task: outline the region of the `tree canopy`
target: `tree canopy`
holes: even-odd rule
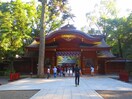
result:
[[[88,33],[90,33],[94,35],[105,35],[107,43],[111,46],[112,46],[112,52],[119,57],[128,58],[128,59],[132,59],[131,49],[132,47],[132,29],[132,14],[131,12],[128,16],[118,17],[119,10],[116,7],[115,0],[101,0],[99,5],[96,4],[95,7],[96,8],[92,11],[87,13],[86,15],[87,21],[87,25],[83,27],[82,26],[82,30]],[[97,27],[95,29],[93,26],[93,25]]]
[[[0,60],[5,59],[10,56],[9,54],[13,55],[11,56],[14,57],[15,57],[16,54],[21,55],[23,55],[25,47],[26,46],[31,43],[34,38],[34,37],[39,36],[40,28],[40,23],[41,11],[42,5],[37,5],[35,1],[32,0],[31,2],[23,2],[20,0],[12,0],[14,1],[6,2],[0,2],[0,50],[1,50],[0,54],[1,58]],[[46,22],[45,29],[45,35],[50,32],[56,29],[62,25],[66,19],[65,16],[68,15],[69,11],[68,7],[66,6],[67,4],[67,0],[49,0],[49,1],[46,5],[45,18],[46,16],[45,24]],[[14,55],[11,54],[12,53],[13,51]]]

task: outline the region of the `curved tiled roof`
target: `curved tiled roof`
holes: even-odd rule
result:
[[[93,34],[92,36],[81,31],[77,30],[76,29],[74,26],[67,24],[69,25],[66,25],[55,31],[50,33],[47,35],[46,36],[46,42],[49,42],[46,44],[51,44],[56,41],[58,40],[56,39],[60,39],[64,36],[62,35],[69,35],[73,36],[71,35],[76,35],[75,38],[82,40],[79,42],[82,42],[87,45],[91,45],[89,44],[93,45],[93,48],[112,48],[108,45],[107,45],[102,36],[100,38],[100,34],[99,36],[97,35],[94,36]],[[28,46],[27,47],[33,48],[37,47],[38,49],[39,43],[39,37],[37,38]]]
[[[65,25],[65,26],[60,28],[60,29],[48,34],[47,36],[46,34],[46,39],[48,39],[56,37],[57,35],[66,34],[75,34],[79,36],[83,36],[82,37],[91,41],[98,41],[96,42],[101,41],[101,38],[95,37],[94,37],[79,30],[75,30],[77,29],[73,26],[68,24],[69,25]]]
[[[33,48],[38,48],[39,46],[39,41],[38,43],[35,39],[31,44],[26,47],[29,48],[27,47]]]
[[[99,51],[98,54],[98,58],[109,58],[107,57],[111,58],[114,58],[115,57],[110,51],[106,50],[107,51]]]
[[[102,47],[100,48],[106,47],[104,48],[108,47],[106,48],[111,47],[103,40],[105,39],[102,39],[100,44],[94,46],[97,47]]]

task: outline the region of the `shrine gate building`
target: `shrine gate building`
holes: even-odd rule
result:
[[[95,73],[100,74],[104,74],[106,70],[105,65],[105,61],[110,59],[114,59],[115,58],[113,54],[110,51],[111,47],[109,45],[108,46],[104,40],[104,36],[98,35],[93,35],[87,34],[79,30],[78,30],[73,26],[68,24],[53,32],[46,35],[45,53],[45,58],[44,71],[49,65],[52,69],[53,67],[58,65],[58,61],[57,58],[58,56],[62,56],[75,57],[77,61],[77,63],[81,68],[83,74],[90,74],[90,65],[93,65],[95,69]],[[38,54],[39,52],[39,37],[37,37],[30,45],[26,47],[26,52],[25,57],[24,55],[25,60],[31,60],[27,64],[28,67],[26,67],[30,72],[37,73]]]

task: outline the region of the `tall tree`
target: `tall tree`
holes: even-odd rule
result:
[[[124,56],[122,54],[122,50],[121,35],[118,34],[122,33],[123,29],[122,25],[120,24],[124,21],[123,20],[119,20],[117,17],[118,13],[117,13],[118,11],[116,7],[116,3],[115,0],[101,0],[100,4],[99,5],[97,4],[96,3],[94,11],[86,14],[88,22],[89,22],[89,27],[93,27],[91,26],[94,25],[97,27],[97,30],[92,28],[89,30],[88,29],[88,33],[101,34],[105,36],[105,40],[107,40],[111,33],[115,33],[114,34],[116,38],[115,41],[117,41],[116,44],[117,42],[119,43],[115,45],[118,45],[118,48],[115,47],[117,50],[114,51],[118,52],[120,57]]]
[[[6,3],[1,3],[0,8],[0,47],[2,51],[2,53],[0,53],[2,57],[1,56],[1,61],[2,59],[6,59],[12,62],[10,63],[13,64],[13,59],[14,59],[16,55],[22,55],[24,52],[24,47],[25,47],[27,43],[27,39],[29,39],[31,35],[32,31],[33,23],[35,20],[36,7],[33,2],[28,4],[24,3],[20,0],[15,0],[17,1],[13,1]]]
[[[45,51],[45,35],[48,35],[48,33],[54,30],[62,25],[66,19],[70,17],[69,14],[67,6],[66,8],[67,0],[49,0],[47,3],[47,0],[38,0],[41,1],[42,5],[42,7],[40,6],[37,8],[40,9],[41,7],[41,20],[40,19],[41,24],[40,25],[40,36],[39,34],[40,40],[39,52],[38,67],[38,77],[43,77],[44,75],[44,67]],[[39,14],[40,12],[39,12],[40,10],[38,10],[38,12]],[[38,23],[38,27],[39,29],[39,25]],[[64,16],[68,16],[68,17],[66,17]]]
[[[51,33],[49,32],[53,31],[59,27],[63,24],[64,24],[67,19],[72,16],[73,16],[70,12],[70,8],[68,8],[68,4],[67,0],[48,0],[48,3],[47,1],[45,8],[46,6],[45,11],[45,30],[46,34]],[[42,6],[40,5],[39,4],[37,8],[38,12],[38,18],[39,20],[41,16],[41,12]],[[37,26],[39,30],[40,27],[39,21],[38,19],[38,23]]]
[[[131,52],[130,50],[132,45],[131,41],[132,41],[131,37],[132,31],[131,26],[132,28],[132,18],[131,14],[127,17],[125,16],[120,18],[110,19],[105,20],[107,24],[106,28],[108,36],[107,41],[107,43],[113,47],[112,49],[113,53],[118,55],[120,57],[127,58],[131,58],[132,56]]]
[[[132,47],[132,13],[130,13],[130,14],[127,18],[126,22],[127,24],[125,26],[125,32],[123,34],[123,39],[124,37],[123,42],[123,52],[126,52],[123,54],[125,58],[132,59],[132,49],[131,51]]]
[[[116,7],[115,0],[101,0],[99,4],[95,4],[94,9],[93,11],[87,13],[86,16],[88,24],[88,28],[87,26],[83,27],[85,31],[85,27],[86,28],[86,32],[90,33],[88,32],[90,31],[92,32],[93,30],[93,34],[101,34],[107,36],[106,28],[105,28],[107,24],[105,21],[106,20],[110,18],[115,18],[117,15],[117,11]],[[93,26],[97,28],[95,30],[93,27]]]
[[[45,8],[47,1],[48,0],[41,0],[42,6],[41,18],[40,23],[41,21],[40,28],[40,39],[39,52],[38,66],[38,77],[43,77],[44,75],[44,65],[45,51],[45,39],[44,32],[45,34],[44,29],[45,24],[44,26],[45,23],[44,18],[45,20]]]
[[[41,15],[42,7],[43,6],[38,5],[36,9],[36,7],[35,2],[25,3],[20,0],[16,0],[6,3],[1,3],[0,6],[0,47],[3,53],[0,53],[4,58],[10,56],[8,52],[12,53],[13,57],[15,57],[16,54],[23,54],[24,50],[24,47],[29,44],[32,39],[33,41],[33,38],[39,35],[41,37],[39,33],[42,27],[42,25],[40,25],[40,17],[42,21]],[[64,22],[69,16],[68,16],[70,11],[66,5],[67,4],[67,0],[50,0],[46,3],[45,8],[45,13],[44,11],[45,16],[45,20],[44,22],[45,24],[43,28],[44,28],[44,36],[48,34],[50,32],[56,29],[61,26]],[[46,43],[42,41],[44,44]],[[44,48],[43,48],[44,50],[46,49]],[[67,17],[65,17],[66,15]],[[43,44],[42,46],[44,46]]]

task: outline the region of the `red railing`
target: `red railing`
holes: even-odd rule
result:
[[[12,81],[20,79],[20,74],[18,73],[10,73],[10,81]]]
[[[125,71],[120,71],[119,75],[119,79],[123,81],[128,82],[129,80],[129,73]]]

